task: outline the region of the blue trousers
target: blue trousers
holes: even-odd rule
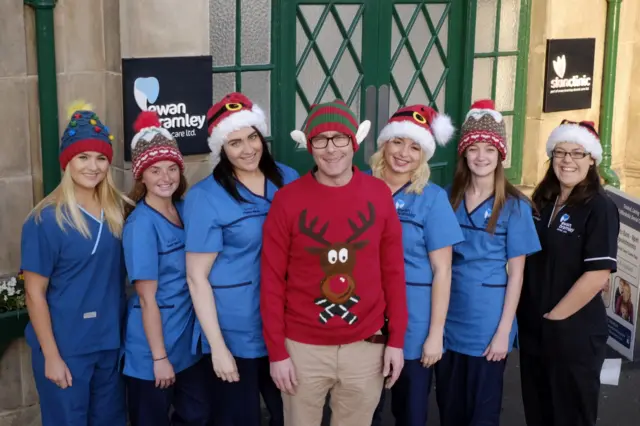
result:
[[[209,406],[206,371],[210,367],[210,363],[206,359],[176,374],[175,384],[168,389],[160,389],[155,386],[155,381],[143,380],[126,376],[129,417],[132,426],[207,426],[209,419]],[[170,417],[170,411],[173,406],[173,412]]]
[[[432,383],[433,369],[423,367],[419,360],[405,360],[404,367],[398,380],[391,389],[391,407],[396,426],[423,426],[427,423],[429,403],[429,397]],[[383,390],[380,401],[374,413],[372,426],[382,426],[382,422],[383,410],[386,397],[385,389]]]
[[[45,360],[40,348],[32,349],[32,365],[36,386],[39,396],[43,426],[126,426],[126,418],[124,383],[118,369],[119,354],[117,350],[102,351],[84,355],[63,358],[69,369],[72,377],[72,386],[65,389],[60,388],[45,377]]]
[[[436,397],[439,409],[441,421],[441,426],[499,426],[503,391],[503,376],[506,364],[506,359],[499,362],[490,362],[484,357],[477,357],[465,355],[455,352],[447,351],[435,367],[436,385]]]
[[[284,426],[283,404],[280,391],[276,386],[270,375],[270,366],[268,357],[252,359],[235,357],[240,380],[234,383],[225,382],[215,376],[209,357],[208,369],[210,373],[210,381],[211,385],[210,400],[212,413],[210,426],[261,426],[261,410],[260,395],[264,401],[270,416],[269,426]]]

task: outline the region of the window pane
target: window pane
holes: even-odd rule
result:
[[[270,112],[271,108],[270,101],[270,71],[260,71],[256,72],[242,72],[242,88],[244,93],[265,112],[267,118],[268,132],[265,136],[271,136],[271,127]]]
[[[242,45],[242,65],[261,64],[270,64],[271,30],[271,0],[242,0],[241,7],[242,12],[241,21]]]
[[[500,27],[499,46],[500,51],[516,51],[518,47],[519,13],[520,15],[521,0],[502,0],[501,7]]]
[[[334,18],[332,14],[329,14],[323,23],[316,41],[320,49],[323,58],[329,67],[331,67],[335,59],[343,39]]]
[[[224,96],[235,91],[236,91],[235,80],[235,73],[230,73],[218,74],[214,73],[212,78],[213,90],[213,103],[220,101]]]
[[[485,53],[494,51],[496,22],[497,4],[497,0],[477,0],[476,19],[475,42],[475,53]]]
[[[509,111],[514,109],[514,101],[516,81],[517,60],[517,56],[511,56],[507,57],[498,57],[498,65],[496,87],[496,108],[501,111]]]
[[[210,4],[210,49],[213,59],[213,66],[227,66],[235,64],[235,36],[236,24],[235,1],[227,0],[212,0]]]
[[[473,80],[472,97],[472,102],[481,99],[491,99],[493,70],[494,58],[480,58],[474,60]]]

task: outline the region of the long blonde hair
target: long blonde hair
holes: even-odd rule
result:
[[[71,175],[70,168],[66,168],[59,185],[48,195],[35,206],[27,218],[33,215],[37,222],[41,221],[41,214],[43,209],[49,206],[55,206],[55,215],[58,226],[65,232],[65,224],[81,233],[85,238],[90,238],[91,234],[85,218],[82,214],[75,196],[75,184]],[[112,175],[111,168],[108,167],[105,178],[94,188],[100,204],[104,212],[104,217],[112,234],[118,238],[121,238],[124,221],[124,203],[132,203],[116,187]]]
[[[421,194],[424,188],[428,183],[430,176],[430,168],[427,161],[425,161],[425,153],[421,149],[420,164],[416,170],[411,175],[410,179],[411,183],[405,191],[405,192],[410,193]],[[372,175],[383,180],[384,176],[384,172],[387,166],[384,154],[385,147],[388,142],[385,142],[371,157],[369,162],[372,170]]]

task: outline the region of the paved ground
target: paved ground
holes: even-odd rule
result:
[[[619,386],[603,386],[601,396],[599,426],[640,426],[640,362],[623,362],[622,371],[619,382]],[[506,426],[525,426],[521,399],[518,355],[515,351],[510,358],[505,375],[505,390],[501,425]],[[432,393],[430,418],[427,426],[435,426],[439,425],[438,413]],[[389,398],[387,398],[385,421],[384,426],[394,426],[395,423],[389,409]],[[324,420],[323,426],[329,426],[328,418]],[[610,357],[617,357],[613,352]],[[303,426],[316,426],[314,425],[299,425]],[[267,421],[263,425],[268,426]]]

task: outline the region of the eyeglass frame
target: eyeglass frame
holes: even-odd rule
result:
[[[589,155],[590,157],[591,153],[584,151],[558,151],[554,148],[551,153],[553,158],[561,159],[563,160],[568,154],[573,160],[583,159]],[[565,154],[561,156],[556,155],[561,153],[562,152]]]
[[[338,134],[331,137],[321,136],[316,136],[310,140],[311,146],[316,149],[324,149],[328,147],[329,141],[331,141],[335,148],[343,148],[349,146],[352,140],[351,136],[343,134]],[[340,138],[343,137],[347,139],[347,142],[343,145],[339,145],[335,142],[335,138]],[[314,141],[320,140],[325,139],[327,140],[323,146],[315,146]]]

